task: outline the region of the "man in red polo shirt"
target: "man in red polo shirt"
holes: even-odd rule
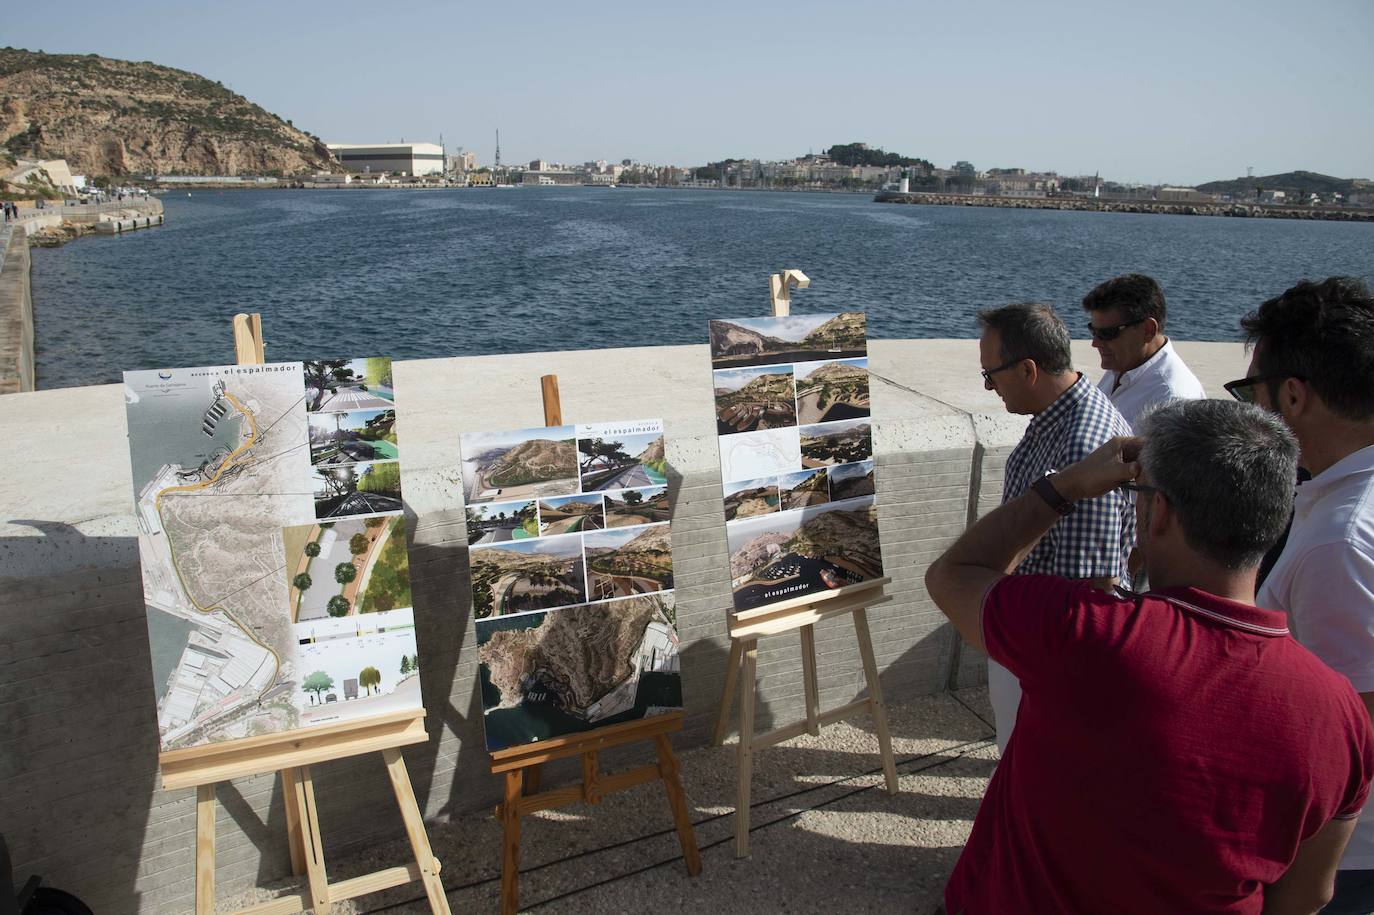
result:
[[[1351,685],[1291,638],[1284,614],[1253,606],[1255,569],[1288,520],[1296,475],[1297,443],[1280,421],[1249,405],[1200,399],[1169,404],[1144,420],[1141,439],[1115,439],[1082,461],[1049,475],[975,524],[926,574],[929,593],[967,640],[1016,674],[1024,690],[1016,729],[986,792],[970,836],[945,892],[950,915],[1004,915],[1008,913],[1314,913],[1330,898],[1338,861],[1368,795],[1374,755],[1369,717]],[[1137,490],[1138,537],[1153,590],[1143,595],[1116,598],[1081,582],[1050,576],[1009,576],[1008,571],[1074,504],[1124,485]]]

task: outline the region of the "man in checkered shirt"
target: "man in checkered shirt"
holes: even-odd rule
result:
[[[980,360],[986,389],[997,391],[1008,412],[1033,416],[1024,435],[1007,460],[1002,502],[1014,500],[1051,473],[1081,460],[1110,438],[1131,434],[1130,426],[1098,387],[1072,368],[1069,330],[1048,304],[1016,304],[981,312]],[[1040,484],[1038,490],[1064,516],[1015,568],[1017,574],[1046,574],[1093,581],[1105,591],[1128,576],[1128,561],[1136,540],[1133,497],[1121,490],[1071,506],[1055,504],[1053,487]],[[1020,683],[1006,668],[989,660],[989,692],[995,715],[999,748],[1005,750],[1013,729],[1021,695]]]

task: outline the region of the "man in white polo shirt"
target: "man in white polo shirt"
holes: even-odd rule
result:
[[[1361,280],[1338,276],[1319,283],[1305,281],[1261,305],[1241,322],[1254,349],[1247,377],[1225,386],[1238,400],[1254,402],[1281,416],[1299,440],[1301,465],[1313,475],[1298,487],[1291,530],[1282,553],[1257,594],[1256,605],[1288,611],[1294,636],[1335,671],[1346,676],[1374,714],[1374,297]],[[1327,915],[1366,915],[1374,910],[1374,812],[1366,810],[1342,858],[1333,901],[1321,911]]]
[[[1164,333],[1167,310],[1162,288],[1152,277],[1134,273],[1116,277],[1099,285],[1084,297],[1082,304],[1089,317],[1089,332],[1105,373],[1098,385],[1132,427],[1156,404],[1176,399],[1199,399],[1206,396],[1202,385],[1177,354]]]

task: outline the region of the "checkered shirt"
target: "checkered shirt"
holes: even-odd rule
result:
[[[1007,460],[1003,496],[1004,503],[1018,497],[1049,471],[1062,469],[1078,461],[1115,436],[1132,435],[1130,427],[1105,394],[1080,374],[1078,381],[1045,410],[1031,419],[1024,436]],[[1099,498],[1078,502],[1074,512],[1060,519],[1015,570],[1020,574],[1049,574],[1074,579],[1113,577],[1126,581],[1129,555],[1136,542],[1134,500],[1130,494],[1117,489]]]

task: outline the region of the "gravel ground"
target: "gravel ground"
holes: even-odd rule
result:
[[[806,735],[755,754],[750,858],[734,857],[735,742],[680,753],[685,787],[703,860],[702,874],[687,877],[663,792],[656,782],[607,797],[598,806],[576,805],[523,818],[520,893],[522,910],[544,913],[620,913],[648,908],[715,915],[734,913],[895,912],[929,915],[941,900],[944,883],[964,843],[997,758],[985,688],[917,699],[889,709],[900,784],[897,796],[885,793],[874,733],[866,716],[825,727],[817,738]],[[428,827],[454,915],[499,909],[501,825],[487,812]],[[418,915],[429,911],[418,883],[334,906],[335,914]],[[410,847],[401,839],[357,855],[328,862],[331,881],[407,861]],[[277,884],[219,902],[222,912],[273,896],[291,884]],[[602,765],[605,772],[617,769],[613,756]]]

